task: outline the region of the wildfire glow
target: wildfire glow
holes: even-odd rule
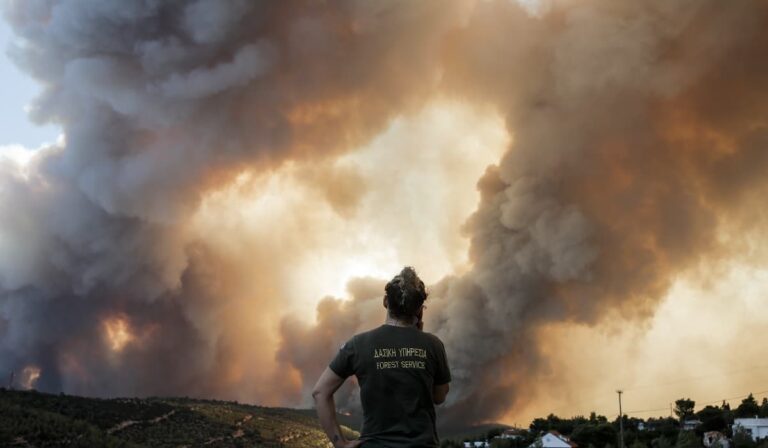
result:
[[[250,296],[281,295],[283,307],[295,306],[304,310],[328,294],[342,299],[347,296],[347,282],[356,277],[386,278],[406,264],[416,265],[425,281],[434,282],[466,265],[469,242],[459,228],[477,207],[479,196],[475,184],[488,165],[495,163],[509,144],[510,137],[501,118],[496,112],[449,101],[436,101],[417,113],[396,118],[386,130],[368,144],[330,163],[288,163],[269,173],[243,173],[225,187],[209,193],[193,222],[199,235],[215,250],[234,260],[232,266],[242,266],[253,283],[242,286]]]
[[[41,369],[35,366],[26,366],[22,371],[21,380],[21,384],[22,388],[27,389],[32,389],[40,377],[41,373]]]
[[[106,319],[103,324],[106,341],[110,349],[114,352],[120,352],[131,342],[135,339],[127,319],[123,316],[119,316]]]

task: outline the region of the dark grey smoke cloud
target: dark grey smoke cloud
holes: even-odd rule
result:
[[[495,104],[506,119],[514,143],[497,166],[490,167],[478,184],[483,201],[464,227],[471,238],[472,271],[462,276],[450,276],[432,286],[426,328],[445,340],[454,374],[452,393],[442,419],[444,424],[489,420],[529,402],[537,373],[547,371],[547,361],[536,347],[548,337],[542,329],[550,322],[596,323],[607,316],[634,319],[649,317],[677,274],[705,259],[715,260],[728,251],[718,243],[718,231],[735,225],[757,230],[766,223],[763,217],[745,224],[744,215],[755,219],[756,191],[765,191],[768,111],[764,105],[768,65],[760,55],[767,39],[768,6],[765,2],[726,5],[716,2],[623,2],[599,1],[552,2],[546,12],[535,19],[512,2],[478,2],[467,24],[446,38],[444,89],[478,102]],[[345,334],[349,330],[328,319],[320,318],[318,334]],[[296,364],[301,369],[314,374],[303,361]]]
[[[451,2],[153,1],[128,0],[67,2],[20,0],[6,3],[6,15],[20,39],[11,51],[20,65],[47,86],[33,112],[35,120],[60,122],[67,141],[38,155],[25,176],[0,166],[0,232],[6,267],[0,273],[0,370],[41,367],[40,389],[101,395],[172,394],[236,397],[239,385],[222,382],[222,370],[237,360],[237,350],[216,315],[238,304],[221,284],[227,264],[185,233],[185,224],[207,189],[230,180],[244,168],[267,169],[289,159],[329,158],[355,148],[381,131],[392,117],[416,109],[439,94],[493,106],[503,115],[514,142],[505,156],[478,181],[483,201],[464,227],[471,240],[472,271],[433,284],[426,327],[444,339],[456,379],[442,422],[489,420],[530,399],[527,386],[546,362],[537,350],[543,324],[566,321],[593,323],[611,314],[632,318],[650,315],[676,274],[721,251],[716,232],[724,226],[760,227],[751,212],[766,189],[766,161],[768,5],[764,2],[586,0],[554,2],[539,16],[532,16],[512,1]],[[382,315],[375,279],[351,284],[353,301],[322,300],[317,327],[287,318],[282,324],[278,362],[296,374],[305,392],[340,343],[352,333],[374,325]],[[99,346],[102,319],[123,312],[154,343],[131,346],[117,362]],[[277,399],[287,404],[302,397],[276,383]],[[254,299],[271,313],[278,306],[267,296]],[[354,393],[342,403],[354,407]]]
[[[758,56],[768,37],[764,30],[768,12],[766,3],[722,5],[716,2],[626,2],[596,1],[564,3],[533,24],[512,7],[504,11],[490,5],[478,8],[450,62],[457,67],[453,81],[489,101],[498,100],[516,142],[496,169],[490,170],[481,182],[482,205],[466,225],[472,237],[473,273],[437,287],[445,303],[434,325],[453,350],[460,388],[451,411],[458,415],[491,416],[516,404],[515,399],[528,399],[525,385],[547,361],[537,356],[538,327],[553,320],[593,323],[610,314],[632,319],[649,315],[676,275],[705,257],[720,257],[717,231],[737,219],[741,206],[749,211],[753,203],[740,201],[745,191],[766,189],[765,179],[741,163],[765,167],[767,110],[753,95],[764,97],[767,64]],[[497,378],[498,371],[523,370],[523,377]],[[725,178],[712,172],[738,164]],[[490,86],[498,86],[508,94],[500,100]],[[518,30],[505,35],[489,33],[488,29]],[[498,57],[476,57],[495,53]]]
[[[185,394],[275,400],[259,393],[244,393],[239,384],[223,384],[229,367],[238,363],[236,338],[220,317],[241,304],[226,291],[228,266],[201,243],[190,239],[187,223],[207,190],[230,181],[242,170],[268,169],[292,158],[331,158],[365,142],[402,111],[420,107],[434,90],[439,73],[437,42],[447,24],[455,23],[455,7],[427,1],[413,8],[399,3],[281,1],[205,0],[175,1],[136,0],[88,1],[11,0],[4,4],[4,14],[18,37],[9,51],[17,63],[45,86],[32,114],[35,120],[60,123],[66,142],[39,153],[23,175],[9,165],[0,166],[1,253],[0,290],[0,372],[36,365],[43,371],[36,387],[44,390],[103,395]],[[117,361],[103,347],[103,319],[125,315],[137,332],[151,334],[152,343],[130,345]],[[280,297],[254,297],[265,320],[272,319]]]

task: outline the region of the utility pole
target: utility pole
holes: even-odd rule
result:
[[[620,434],[620,441],[619,448],[624,448],[623,422],[623,417],[621,401],[621,396],[623,392],[622,390],[617,390],[618,397],[619,403],[619,412]]]

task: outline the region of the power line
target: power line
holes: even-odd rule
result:
[[[669,410],[668,406],[663,408],[652,409],[638,410],[628,411],[624,411],[625,414],[635,414],[651,412],[665,411]]]
[[[624,392],[650,388],[659,388],[684,382],[693,382],[711,378],[722,377],[734,374],[750,372],[761,369],[768,368],[768,364],[758,364],[742,369],[693,377],[681,378],[664,383],[658,384],[646,384],[623,389]],[[599,397],[592,401],[590,406],[586,406],[582,402],[576,405],[565,404],[551,409],[550,414],[565,408],[577,409],[582,411],[589,407],[591,412],[595,412],[595,404],[600,403],[607,403],[612,397],[612,395],[605,395]],[[733,399],[744,398],[748,396],[746,395],[723,399],[719,399],[711,402],[701,403],[704,405]],[[648,412],[662,410],[667,410],[670,408],[667,407],[660,409],[637,411],[624,411],[625,414]],[[768,391],[754,393],[757,394],[768,393]],[[605,415],[611,415],[607,413],[602,413]]]
[[[624,388],[624,391],[630,391],[651,388],[658,388],[685,382],[694,382],[714,378],[723,377],[735,374],[752,372],[758,370],[768,369],[768,364],[761,364],[745,368],[726,372],[722,372],[677,379],[663,383],[649,384],[643,384],[626,388]]]
[[[733,397],[720,399],[708,402],[700,403],[703,405],[713,404],[715,403],[737,399],[741,399],[746,398],[750,395],[755,395],[768,394],[768,390],[764,391],[761,391]]]
[[[607,403],[613,399],[613,395],[611,393],[610,395],[606,394],[598,397],[598,398],[590,402],[593,404],[590,406],[585,406],[583,401],[575,406],[569,404],[565,404],[561,406],[551,409],[550,413],[569,407],[578,409],[591,408],[592,411],[596,406],[593,405],[596,403]]]
[[[731,400],[742,399],[748,397],[749,395],[758,396],[764,394],[768,394],[768,390],[763,390],[765,391],[752,392],[745,394],[710,401],[697,403],[700,406],[705,406],[711,404],[720,403],[724,401],[727,402]],[[671,410],[669,406],[656,408],[636,410],[623,411],[623,414],[639,414],[655,412],[667,411]],[[593,409],[591,412],[595,412],[602,415],[617,417],[619,415],[603,412],[598,412]],[[561,409],[567,406],[562,406],[556,409]]]
[[[768,390],[766,390],[732,397],[720,399],[708,402],[700,403],[698,405],[705,405],[723,402],[724,401],[728,401],[736,399],[746,398],[750,395],[755,395],[768,394]],[[625,414],[633,414],[640,413],[653,412],[666,410],[669,408],[665,407],[663,408],[653,409],[630,411],[624,411]]]

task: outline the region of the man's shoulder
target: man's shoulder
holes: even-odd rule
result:
[[[353,336],[355,338],[359,338],[368,336],[379,333],[384,329],[383,326],[379,326],[374,328],[358,333]]]
[[[373,339],[377,339],[380,337],[387,337],[384,335],[391,335],[391,332],[387,325],[381,325],[381,326],[355,334],[348,342],[360,342],[369,341]],[[441,339],[435,334],[423,331],[417,331],[415,328],[413,332],[409,337],[414,337],[418,339],[426,341],[431,345],[442,348],[444,345]]]
[[[351,337],[349,341],[351,342],[356,341],[363,341],[368,340],[373,337],[374,337],[382,332],[383,328],[382,326],[374,328],[369,330],[358,333]]]
[[[432,333],[427,332],[423,332],[424,336],[433,344],[440,347],[443,347],[444,345],[441,339],[436,335]]]

